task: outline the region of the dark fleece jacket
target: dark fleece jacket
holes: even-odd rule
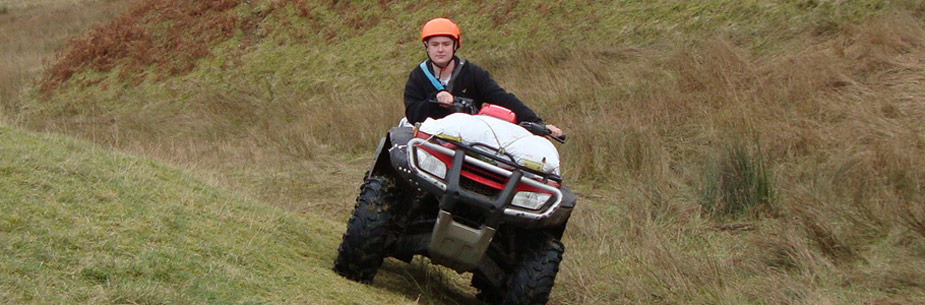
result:
[[[525,121],[539,123],[543,121],[513,94],[507,92],[498,85],[484,69],[466,60],[456,77],[449,82],[453,84],[451,94],[457,97],[472,98],[479,108],[484,103],[496,104],[512,110],[516,114],[518,123]],[[453,112],[440,106],[426,101],[435,99],[438,92],[419,66],[411,71],[406,84],[404,95],[404,100],[406,108],[405,115],[410,123],[423,122],[427,117],[436,118],[442,118]],[[426,65],[431,70],[432,76],[436,74],[429,59]],[[459,69],[460,58],[454,57],[457,69]]]

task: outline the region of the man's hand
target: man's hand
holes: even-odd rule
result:
[[[437,93],[436,98],[439,103],[443,104],[445,104],[440,106],[448,107],[448,105],[452,105],[454,101],[454,98],[452,94],[451,94],[447,91],[441,91]]]
[[[549,124],[548,124],[544,126],[551,131],[550,135],[557,138],[562,136],[563,134],[563,132],[557,127],[553,125]]]

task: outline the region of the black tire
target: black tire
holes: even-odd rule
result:
[[[502,297],[501,293],[498,288],[493,286],[490,281],[485,278],[480,272],[474,272],[471,282],[471,286],[477,289],[478,293],[476,294],[476,298],[481,301],[490,304],[496,304],[500,303]]]
[[[556,238],[544,233],[543,237],[529,244],[521,261],[512,272],[505,295],[501,304],[508,305],[527,305],[546,304],[557,274],[564,250],[564,245]]]
[[[338,255],[334,263],[334,271],[348,279],[367,284],[371,283],[383,261],[385,254],[385,247],[391,215],[390,208],[395,189],[391,180],[384,177],[374,176],[365,180],[363,185],[352,215],[348,222],[347,229],[338,250]]]

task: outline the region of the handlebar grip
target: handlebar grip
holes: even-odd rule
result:
[[[564,144],[566,140],[566,135],[562,135],[559,137],[553,137],[551,136],[549,137],[555,140],[561,144]]]
[[[531,122],[521,122],[519,125],[534,134],[541,136],[545,136],[558,142],[564,144],[566,139],[566,135],[562,135],[561,137],[555,137],[551,136],[551,131],[544,125]]]

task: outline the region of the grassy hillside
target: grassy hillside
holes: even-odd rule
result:
[[[0,0],[0,72],[0,120],[4,120],[17,114],[31,97],[28,89],[43,71],[43,64],[51,61],[56,51],[64,46],[72,38],[86,31],[89,27],[111,19],[114,14],[118,14],[126,9],[131,1],[123,0],[102,2],[93,0]]]
[[[76,40],[63,49],[27,100],[1,105],[19,127],[69,134],[101,145],[184,167],[195,177],[290,212],[334,219],[329,239],[335,241],[378,137],[402,115],[401,90],[409,70],[425,58],[417,37],[420,25],[433,16],[450,16],[463,27],[463,45],[460,55],[490,70],[501,85],[527,102],[539,115],[570,133],[570,142],[561,147],[566,182],[579,191],[581,204],[566,233],[566,254],[551,304],[920,304],[925,300],[925,190],[925,13],[923,1],[460,1],[438,5],[406,1],[156,1],[146,1],[124,15]],[[388,276],[381,279],[391,291],[422,285],[424,302],[468,302],[456,295],[465,280],[436,268],[425,268],[425,280]],[[402,265],[390,265],[393,272],[404,272]]]
[[[357,284],[337,277],[330,268],[338,241],[340,225],[315,215],[296,215],[248,200],[191,178],[179,170],[147,160],[104,151],[92,145],[56,136],[40,135],[0,127],[0,288],[0,302],[7,304],[363,304],[371,303],[400,304],[415,303],[390,290]]]

